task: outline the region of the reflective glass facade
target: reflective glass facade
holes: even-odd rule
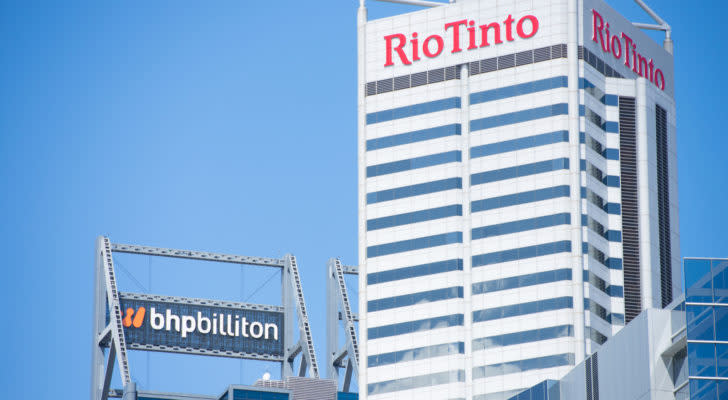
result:
[[[703,259],[685,258],[684,263],[686,294],[685,310],[686,314],[687,350],[690,400],[703,400],[728,399],[728,259]]]

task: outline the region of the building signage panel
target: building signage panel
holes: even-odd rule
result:
[[[160,297],[161,301],[134,295],[122,295],[120,300],[125,337],[128,345],[133,348],[138,346],[153,346],[171,351],[178,349],[187,349],[204,352],[232,353],[258,355],[283,356],[283,332],[284,314],[280,311],[267,311],[265,306],[247,306],[243,304],[193,300]]]
[[[582,24],[583,28],[583,43],[585,47],[626,78],[644,77],[656,87],[672,95],[674,91],[673,84],[673,57],[662,46],[601,0],[585,0],[583,4]]]
[[[472,1],[455,3],[402,15],[370,21],[366,24],[366,81],[372,81],[445,67],[459,65],[483,59],[567,43],[567,1],[537,2],[531,0],[489,1]]]

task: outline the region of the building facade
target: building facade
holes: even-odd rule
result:
[[[601,0],[459,0],[454,3],[369,22],[363,0],[358,15],[359,79],[358,154],[359,158],[360,350],[359,386],[362,399],[506,399],[546,379],[560,379],[644,309],[665,307],[681,292],[679,250],[673,66],[670,41],[664,49]]]
[[[542,382],[512,397],[511,400],[568,400],[587,399],[656,400],[717,400],[728,399],[728,319],[728,259],[686,258],[684,264],[686,295],[678,297],[666,309],[649,309],[644,311],[631,323],[583,362],[575,367],[559,381],[550,380]]]
[[[686,258],[684,262],[686,293],[685,311],[686,317],[688,370],[690,399],[698,400],[728,399],[728,259],[710,259]]]

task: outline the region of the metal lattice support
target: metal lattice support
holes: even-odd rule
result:
[[[359,353],[355,323],[359,318],[351,311],[344,275],[347,274],[358,275],[358,267],[343,266],[338,259],[333,258],[328,261],[327,270],[327,366],[329,378],[335,380],[338,385],[340,368],[345,368],[344,380],[342,390],[346,393],[350,389],[353,374],[358,378]],[[338,347],[339,321],[343,324],[346,342],[342,348]]]
[[[294,315],[289,311],[291,303],[295,303],[295,307],[297,312],[299,332],[299,341],[291,347],[286,347],[282,372],[283,379],[293,375],[294,362],[298,354],[302,355],[299,368],[298,376],[305,377],[308,369],[308,377],[319,378],[318,366],[315,354],[313,341],[297,264],[295,256],[289,254],[284,257],[284,268],[282,276],[283,292],[283,304],[286,308],[285,317],[284,337],[291,340],[285,343],[292,343],[294,319]]]
[[[107,400],[109,392],[114,363],[117,363],[123,385],[128,385],[131,381],[127,356],[127,350],[122,321],[122,315],[112,256],[111,243],[107,237],[99,237],[97,241],[95,273],[96,277],[95,298],[95,313],[94,318],[92,374],[92,399]],[[104,347],[109,347],[109,353],[104,367]],[[107,310],[108,312],[108,324],[106,324]],[[102,307],[105,302],[106,307]]]
[[[126,344],[120,302],[122,298],[140,298],[160,301],[171,297],[140,294],[122,293],[118,291],[113,262],[112,252],[219,262],[280,268],[282,272],[282,306],[244,304],[246,309],[260,309],[266,311],[282,311],[284,315],[283,338],[284,357],[263,354],[241,353],[185,349],[185,354],[194,354],[253,359],[282,363],[282,378],[293,376],[294,360],[301,354],[298,376],[319,377],[315,351],[296,259],[293,255],[286,255],[284,259],[246,256],[124,244],[112,244],[108,237],[99,237],[96,242],[94,308],[93,323],[91,400],[105,400],[110,397],[131,396],[136,393],[131,378],[127,356],[127,350],[160,351],[171,351],[163,346]],[[115,363],[119,371],[124,390],[110,388]],[[225,301],[215,301],[200,299],[174,298],[189,303],[225,305]],[[298,319],[299,339],[295,341],[294,328]]]

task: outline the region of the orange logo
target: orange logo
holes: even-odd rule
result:
[[[139,328],[143,323],[144,318],[146,311],[145,307],[141,307],[136,311],[132,308],[126,308],[126,314],[123,320],[123,326],[128,328],[133,325],[135,328]]]

